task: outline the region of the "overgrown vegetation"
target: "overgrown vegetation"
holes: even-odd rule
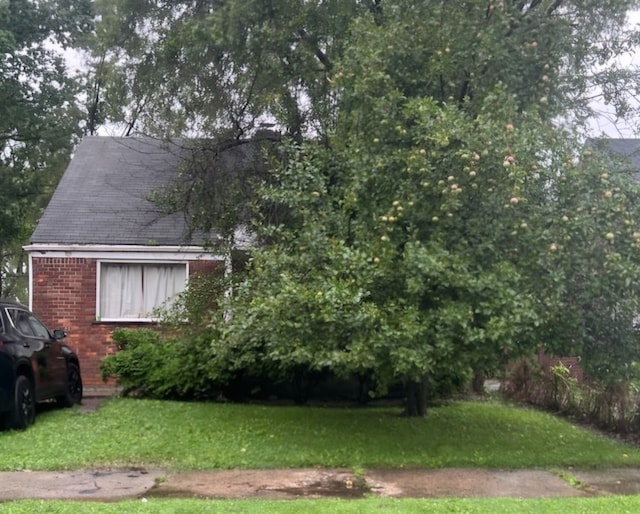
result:
[[[640,397],[637,382],[631,381],[603,382],[579,380],[570,374],[570,370],[561,363],[546,370],[537,363],[527,359],[522,359],[513,363],[501,390],[509,397],[592,424],[603,429],[626,435],[633,433],[640,434]]]
[[[397,382],[405,384],[407,415],[426,415],[429,389],[466,383],[475,375],[494,373],[512,359],[545,351],[561,355],[579,355],[588,374],[609,388],[634,377],[629,362],[640,361],[640,341],[633,320],[640,308],[640,188],[629,170],[596,147],[584,145],[584,126],[593,93],[602,93],[621,117],[632,111],[625,89],[634,90],[636,77],[615,58],[636,45],[637,31],[625,25],[625,15],[638,3],[632,0],[607,0],[514,2],[475,0],[463,2],[406,0],[301,2],[147,2],[94,2],[101,19],[90,45],[94,57],[95,105],[113,120],[155,135],[203,134],[212,137],[212,150],[260,135],[265,125],[274,125],[287,141],[261,183],[236,182],[218,165],[186,170],[196,186],[177,191],[169,203],[183,207],[194,228],[219,227],[229,250],[236,227],[251,219],[259,241],[269,243],[254,251],[249,272],[204,323],[213,329],[207,372],[214,381],[226,382],[247,371],[275,380],[330,372],[339,377],[366,376],[373,394],[381,395]],[[248,217],[242,197],[287,213],[287,221],[273,220],[258,208]],[[231,186],[224,194],[197,186],[221,181]]]

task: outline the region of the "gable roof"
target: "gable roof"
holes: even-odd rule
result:
[[[31,244],[92,245],[139,245],[180,246],[185,244],[200,245],[217,238],[217,234],[191,234],[187,242],[188,224],[183,212],[169,213],[151,199],[153,193],[161,193],[177,179],[180,168],[192,154],[193,142],[182,140],[170,142],[149,138],[88,136],[82,140],[30,239]],[[230,153],[227,160],[241,160],[246,157],[247,149],[241,149]]]

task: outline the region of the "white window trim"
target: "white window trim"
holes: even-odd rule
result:
[[[157,246],[159,247],[136,245],[70,245],[48,244],[33,244],[22,247],[31,257],[72,258],[131,260],[161,260],[184,261],[207,260],[224,261],[225,255],[209,253],[201,246]]]
[[[189,261],[184,259],[176,260],[161,260],[139,259],[97,259],[96,282],[96,322],[138,323],[151,323],[159,321],[159,318],[151,317],[125,318],[104,318],[100,316],[101,307],[100,303],[101,291],[101,268],[103,263],[124,264],[148,264],[157,265],[168,264],[185,265],[185,287],[188,287],[190,267]]]
[[[159,262],[166,261],[185,263],[196,261],[212,261],[225,262],[225,255],[211,253],[201,246],[192,246],[188,245],[176,246],[121,245],[108,245],[41,243],[24,245],[23,249],[28,253],[28,264],[29,309],[33,310],[33,292],[34,288],[33,263],[33,258],[84,258],[98,261],[103,260],[111,260],[128,262],[145,261]]]

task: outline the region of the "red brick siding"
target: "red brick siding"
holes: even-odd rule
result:
[[[101,323],[96,321],[96,297],[97,259],[44,257],[32,256],[32,271],[33,281],[31,294],[33,311],[52,329],[62,328],[68,333],[67,344],[75,350],[79,357],[85,388],[102,388],[115,385],[111,382],[106,384],[100,378],[99,365],[102,358],[116,350],[111,338],[113,330],[120,327],[138,327],[150,325],[138,323]],[[189,263],[190,274],[213,271],[224,264],[218,261],[197,260]]]
[[[217,269],[223,273],[224,271],[224,262],[220,261],[201,260],[189,261],[189,275],[191,276],[195,275],[199,273],[208,273],[212,272]]]

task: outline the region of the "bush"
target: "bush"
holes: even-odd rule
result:
[[[216,385],[209,372],[208,365],[210,358],[210,337],[204,334],[189,339],[171,338],[163,338],[158,332],[148,329],[116,329],[113,334],[113,339],[119,350],[116,354],[105,357],[102,361],[100,367],[103,380],[113,377],[123,389],[123,394],[128,395],[133,393],[144,397],[170,399],[201,399],[212,395]]]

